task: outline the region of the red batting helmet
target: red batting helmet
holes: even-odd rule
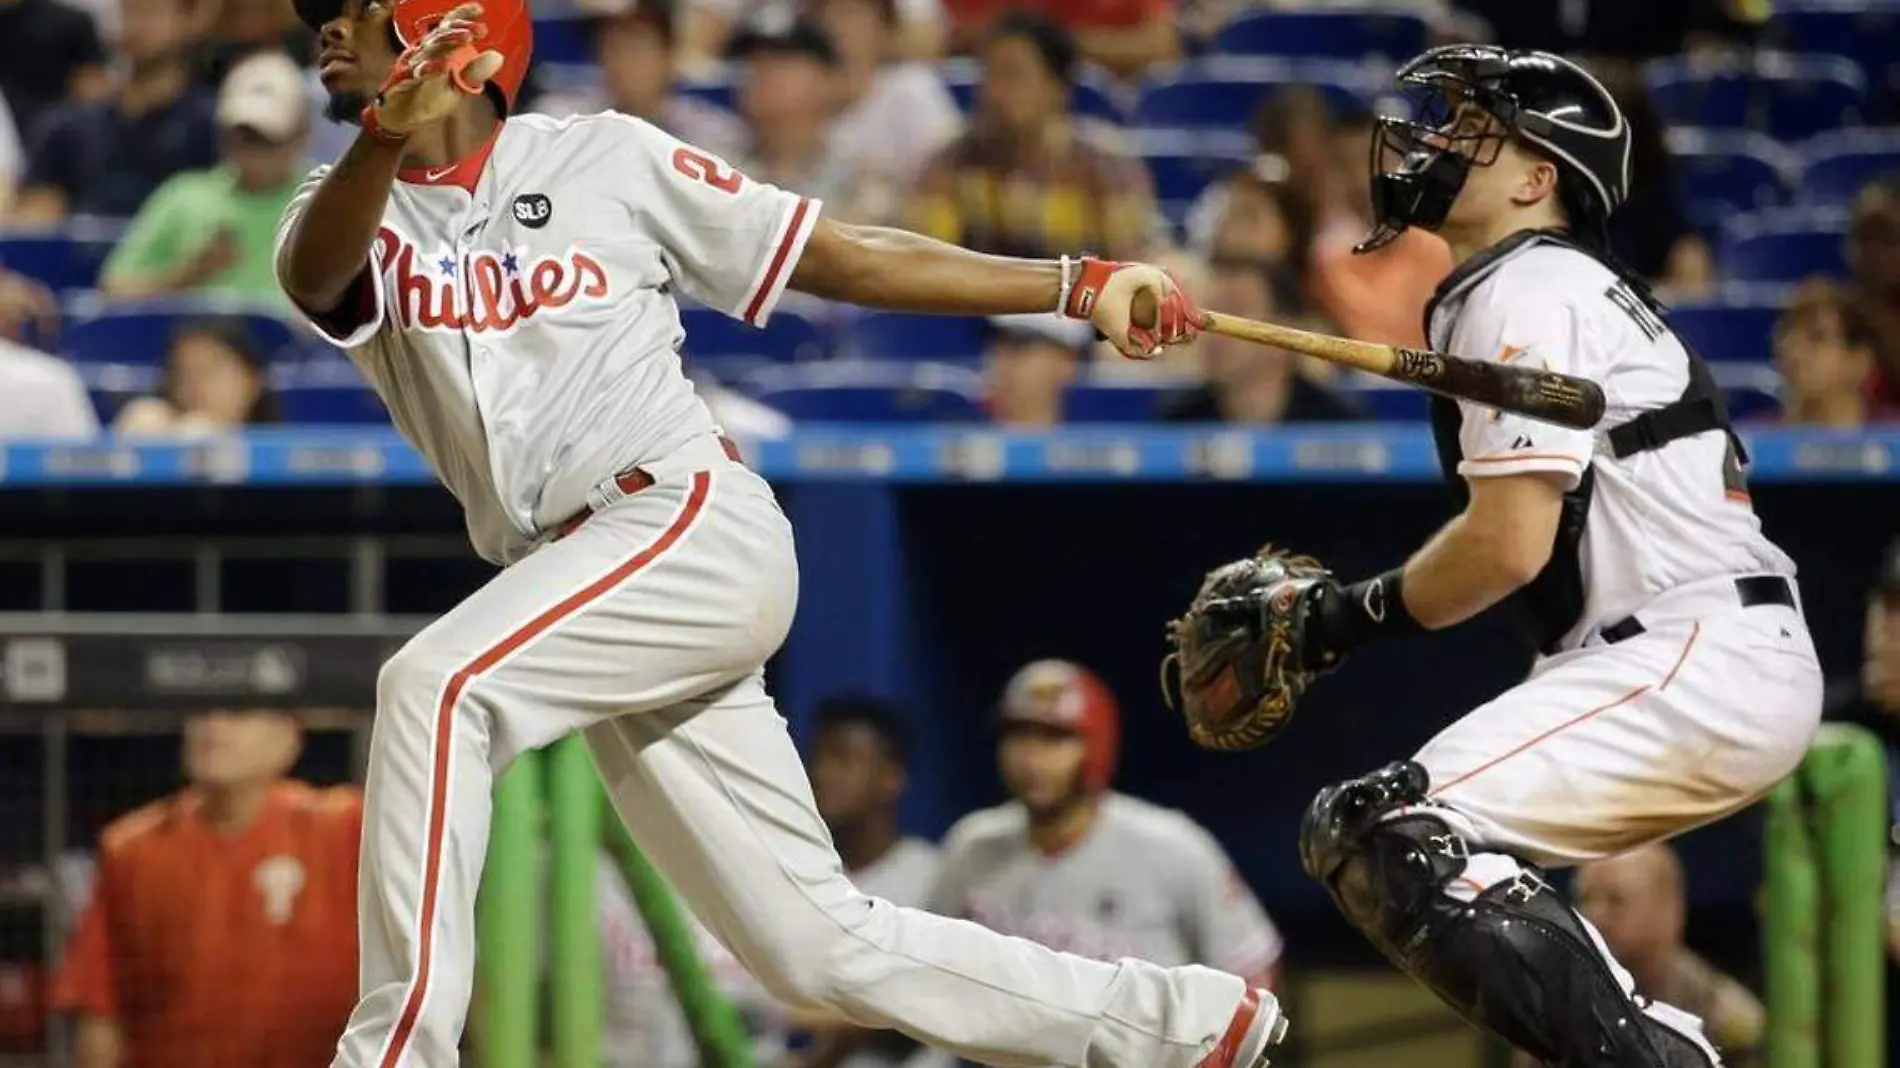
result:
[[[1007,682],[999,709],[1002,723],[1032,723],[1072,730],[1082,736],[1086,744],[1083,774],[1084,785],[1092,792],[1106,789],[1115,770],[1120,738],[1119,711],[1112,693],[1099,677],[1086,668],[1065,660],[1043,659],[1024,666]]]
[[[502,65],[490,79],[487,87],[498,92],[502,115],[511,111],[527,71],[532,52],[533,28],[527,0],[479,0],[483,8],[480,20],[487,34],[474,43],[477,50],[498,52],[503,58]],[[467,0],[395,0],[390,26],[400,48],[412,47],[449,12]],[[317,31],[342,12],[344,0],[293,0],[294,9],[302,22]]]

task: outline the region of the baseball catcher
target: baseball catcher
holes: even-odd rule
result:
[[[1300,853],[1306,871],[1385,955],[1471,1021],[1547,1064],[1569,1068],[1711,1068],[1722,1063],[1696,1019],[1639,991],[1591,926],[1545,883],[1539,868],[1605,858],[1724,817],[1756,800],[1799,763],[1820,715],[1821,677],[1787,556],[1761,533],[1742,475],[1745,456],[1705,366],[1670,329],[1644,285],[1609,254],[1605,223],[1627,193],[1631,132],[1612,96],[1580,66],[1546,53],[1451,45],[1413,58],[1397,76],[1419,105],[1410,117],[1378,120],[1370,170],[1377,226],[1359,250],[1377,249],[1411,226],[1438,233],[1458,264],[1427,308],[1433,349],[1535,364],[1601,383],[1610,409],[1596,431],[1577,431],[1438,397],[1431,402],[1438,453],[1462,511],[1399,568],[1344,584],[1312,559],[1271,549],[1214,571],[1170,633],[1190,735],[1213,750],[1259,746],[1285,727],[1308,684],[1371,640],[1450,626],[1506,602],[1538,655],[1528,679],[1452,724],[1412,758],[1321,790],[1301,820]]]

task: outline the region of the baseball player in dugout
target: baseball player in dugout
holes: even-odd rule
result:
[[[1122,353],[1140,357],[1193,338],[1199,313],[1162,269],[1080,256],[1037,261],[981,255],[903,232],[837,224],[818,203],[758,181],[642,121],[610,112],[561,120],[510,113],[533,47],[526,0],[297,0],[301,18],[320,32],[319,74],[333,115],[361,125],[336,164],[313,171],[284,214],[275,268],[293,304],[360,367],[402,431],[464,507],[473,548],[502,571],[399,650],[382,668],[369,761],[361,875],[361,994],[333,1062],[341,1068],[446,1068],[454,1063],[472,986],[474,905],[489,830],[492,782],[517,754],[580,731],[631,834],[706,925],[775,998],[996,1064],[1147,1068],[1253,1068],[1286,1026],[1273,994],[1214,968],[1085,959],[865,895],[849,880],[816,809],[798,752],[764,685],[762,666],[786,638],[798,587],[792,532],[768,485],[746,467],[681,372],[678,292],[758,326],[787,289],[882,308],[968,316],[1045,312],[1089,320]]]
[[[1184,814],[1112,790],[1121,732],[1118,704],[1105,683],[1088,668],[1063,660],[1039,660],[1024,666],[1008,681],[999,704],[998,767],[1009,801],[964,816],[945,837],[941,872],[931,898],[931,912],[972,919],[993,930],[1103,961],[1134,957],[1171,965],[1204,964],[1246,977],[1261,988],[1277,989],[1283,940],[1212,834]]]
[[[1745,456],[1704,364],[1674,335],[1642,283],[1607,253],[1606,220],[1627,194],[1631,132],[1609,94],[1585,69],[1552,54],[1449,45],[1410,60],[1397,77],[1420,105],[1411,117],[1380,119],[1371,152],[1376,228],[1361,248],[1376,248],[1412,226],[1437,232],[1453,249],[1456,266],[1426,310],[1433,349],[1581,375],[1602,385],[1609,411],[1596,429],[1582,432],[1434,397],[1433,420],[1441,461],[1462,510],[1400,567],[1347,585],[1311,558],[1271,548],[1212,572],[1172,632],[1190,735],[1212,749],[1257,746],[1283,726],[1303,688],[1369,641],[1452,626],[1502,602],[1511,606],[1538,655],[1526,680],[1448,727],[1413,757],[1320,791],[1301,821],[1302,864],[1381,951],[1464,1016],[1544,1063],[1569,1068],[1704,1068],[1722,1063],[1696,1018],[1639,987],[1587,921],[1544,881],[1539,869],[1606,858],[1721,818],[1754,802],[1797,765],[1819,720],[1823,684],[1787,556],[1763,535],[1741,475]]]

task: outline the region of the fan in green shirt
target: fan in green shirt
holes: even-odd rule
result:
[[[282,54],[257,54],[234,66],[221,87],[217,112],[222,160],[218,167],[175,174],[150,195],[105,264],[100,287],[108,298],[135,298],[190,291],[221,293],[278,305],[285,302],[271,265],[277,225],[301,178],[309,111],[300,70]]]

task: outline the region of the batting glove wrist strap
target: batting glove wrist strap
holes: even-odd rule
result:
[[[376,106],[374,103],[364,106],[359,116],[359,122],[364,132],[377,141],[389,145],[401,145],[407,142],[407,134],[387,129],[380,120]]]
[[[1123,267],[1123,263],[1086,257],[1072,260],[1065,257],[1063,263],[1063,283],[1060,293],[1060,310],[1067,318],[1090,321],[1103,288],[1112,274]]]

